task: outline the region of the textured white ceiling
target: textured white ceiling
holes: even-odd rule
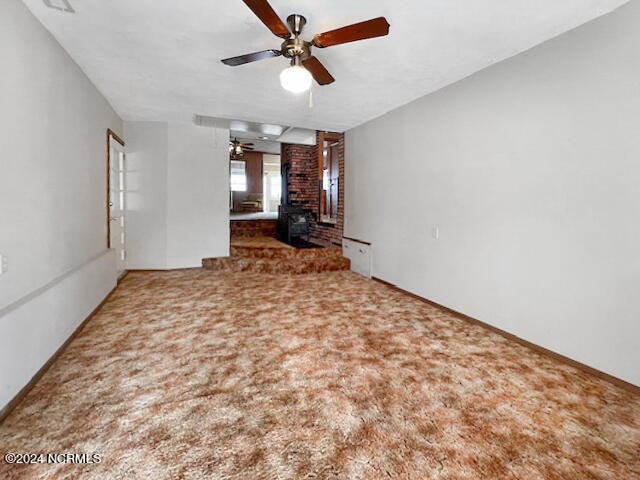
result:
[[[22,0],[70,54],[125,120],[189,121],[196,114],[317,129],[339,130],[349,129],[612,10],[627,2],[623,0],[370,0],[271,0],[271,5],[283,20],[291,13],[301,13],[309,20],[302,36],[309,40],[314,34],[378,16],[385,16],[391,25],[389,36],[322,49],[314,49],[314,53],[334,76],[337,82],[323,87],[313,85],[314,107],[310,109],[308,95],[295,96],[279,86],[279,72],[288,65],[286,59],[280,57],[236,67],[224,66],[219,59],[279,47],[281,40],[269,32],[241,0],[68,0],[76,13],[67,13],[46,7],[43,0]]]

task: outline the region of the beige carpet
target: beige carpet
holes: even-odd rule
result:
[[[100,463],[8,465],[0,459],[0,479],[590,479],[631,480],[640,478],[640,397],[550,359],[389,288],[346,271],[289,276],[193,271],[130,273],[100,311],[22,403],[0,426],[0,452],[100,454]]]

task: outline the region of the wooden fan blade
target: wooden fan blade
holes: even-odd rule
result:
[[[244,2],[252,11],[265,25],[275,35],[286,39],[290,37],[290,33],[288,28],[275,12],[268,2],[267,0],[243,0]]]
[[[236,66],[265,59],[270,58],[276,57],[282,55],[281,51],[273,49],[267,50],[243,55],[229,58],[221,60],[221,62],[227,65],[232,66]]]
[[[321,48],[342,44],[365,39],[388,35],[390,25],[384,17],[377,18],[354,24],[330,31],[319,34],[314,37],[311,43],[315,46]]]
[[[329,84],[336,81],[320,61],[316,57],[312,56],[302,62],[303,66],[310,72],[318,84],[323,85]]]

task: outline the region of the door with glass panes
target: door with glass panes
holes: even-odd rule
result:
[[[116,261],[118,277],[124,274],[126,267],[126,259],[125,210],[125,158],[124,146],[120,140],[110,134],[109,141],[109,196],[108,200],[109,210],[109,247],[116,251]]]

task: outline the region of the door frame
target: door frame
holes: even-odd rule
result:
[[[339,198],[339,193],[340,189],[345,187],[338,184],[336,193],[337,197],[335,200],[335,212],[330,217],[325,214],[325,211],[330,211],[333,205],[327,206],[327,196],[324,192],[323,187],[323,179],[324,169],[326,166],[331,167],[333,162],[338,170],[338,179],[339,177],[339,157],[331,158],[332,152],[332,146],[339,144],[342,134],[338,132],[320,131],[317,136],[318,166],[318,181],[319,189],[318,193],[319,197],[318,210],[318,222],[322,224],[335,226],[338,222]],[[324,154],[324,149],[328,150],[329,161],[325,163]],[[327,173],[331,176],[331,171]]]

